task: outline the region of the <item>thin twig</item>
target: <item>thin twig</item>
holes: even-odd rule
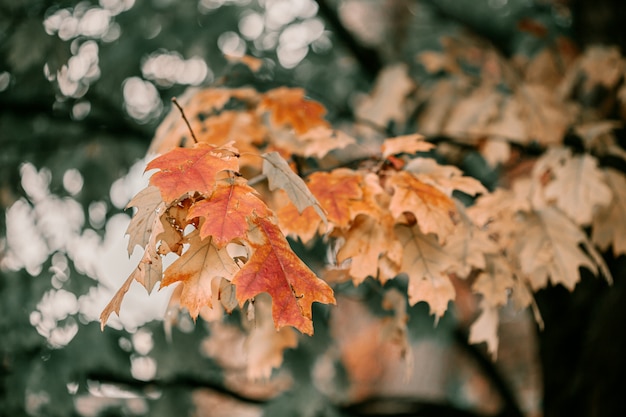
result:
[[[176,99],[177,98],[173,96],[171,100],[174,104],[179,110],[182,116],[182,117],[186,124],[190,132],[195,144],[199,143],[185,114],[183,109]]]

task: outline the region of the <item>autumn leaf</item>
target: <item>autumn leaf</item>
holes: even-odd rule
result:
[[[474,344],[486,342],[488,351],[494,361],[497,357],[499,339],[497,333],[499,321],[498,309],[490,305],[483,300],[481,303],[481,312],[477,319],[472,324],[470,327],[468,342]]]
[[[385,127],[392,121],[400,125],[406,121],[407,113],[406,105],[408,95],[415,88],[415,84],[408,75],[408,67],[404,64],[399,64],[384,68],[378,75],[373,91],[370,96],[357,105],[356,112],[357,119],[363,120],[378,126]]]
[[[454,230],[454,224],[452,217],[456,211],[456,207],[453,201],[447,196],[436,188],[421,181],[412,174],[405,171],[395,173],[389,177],[387,184],[394,191],[388,208],[396,220],[400,220],[405,212],[409,212],[414,215],[420,228],[424,234],[435,233],[442,242]]]
[[[362,176],[351,170],[343,168],[328,172],[317,172],[308,177],[307,187],[327,214],[327,220],[336,227],[343,228],[348,227],[353,215],[350,205],[364,196],[361,187]],[[322,219],[313,212],[313,207],[307,207],[300,215],[294,204],[287,204],[279,209],[277,213],[282,229],[298,236],[305,242],[311,239],[320,226]]]
[[[255,218],[251,226],[255,228],[249,232],[249,244],[252,252],[248,260],[232,279],[232,283],[236,286],[236,295],[241,307],[245,302],[266,291],[272,298],[272,311],[275,327],[279,329],[285,326],[292,326],[306,334],[313,334],[313,329],[311,305],[314,301],[327,304],[335,302],[332,289],[323,281],[316,276],[291,249],[287,241],[276,224],[268,218]]]
[[[386,158],[392,155],[403,153],[412,154],[419,152],[425,152],[430,150],[435,147],[433,144],[425,141],[425,136],[418,134],[413,134],[409,135],[401,136],[386,139],[381,146],[381,150],[383,158]]]
[[[306,207],[311,206],[325,223],[328,221],[323,209],[320,204],[308,188],[303,179],[293,172],[285,160],[276,152],[271,152],[262,155],[264,159],[263,164],[263,174],[267,176],[270,190],[283,189],[301,214]]]
[[[414,174],[416,178],[425,183],[434,186],[448,196],[451,196],[454,190],[458,190],[473,196],[477,194],[486,193],[487,189],[475,178],[468,176],[464,176],[462,171],[457,167],[449,165],[440,165],[434,159],[418,157],[413,159],[405,166],[405,170]]]
[[[338,262],[343,262],[351,258],[349,273],[355,284],[361,284],[368,276],[377,277],[379,268],[379,258],[386,254],[398,263],[401,262],[402,247],[395,237],[393,229],[393,220],[389,216],[380,220],[364,215],[359,215],[355,219],[350,228],[343,236],[345,241],[336,254]]]
[[[125,295],[128,291],[132,283],[136,278],[131,274],[124,283],[118,290],[109,302],[105,307],[101,313],[100,318],[101,330],[103,330],[111,314],[115,313],[119,316],[121,305]]]
[[[149,186],[138,193],[128,204],[125,208],[136,207],[137,211],[132,218],[126,232],[129,235],[128,252],[130,256],[137,245],[144,248],[151,234],[155,216],[160,216],[166,207],[162,200],[159,189],[153,186]]]
[[[516,251],[518,255],[521,271],[525,275],[533,290],[537,290],[546,286],[549,279],[552,284],[561,284],[571,291],[580,279],[578,268],[585,267],[593,272],[597,272],[599,266],[608,273],[600,256],[592,246],[583,231],[556,208],[548,207],[529,216],[525,223],[522,234],[518,237]],[[579,246],[585,247],[586,254]],[[610,275],[606,275],[607,280],[611,279]]]
[[[273,368],[279,368],[283,361],[283,354],[285,349],[297,347],[298,339],[296,332],[290,327],[284,327],[277,331],[272,320],[272,316],[271,299],[263,293],[256,297],[254,302],[255,316],[252,328],[245,342],[248,355],[247,375],[250,380],[264,379],[265,380],[269,379]]]
[[[239,165],[238,160],[231,151],[201,143],[192,148],[177,148],[151,161],[147,166],[146,170],[158,169],[159,171],[153,174],[150,179],[150,184],[159,187],[164,201],[168,204],[188,193],[198,192],[204,195],[210,195],[214,188],[218,173],[225,170],[238,171]]]
[[[435,315],[436,320],[443,316],[448,306],[448,302],[455,299],[455,290],[446,272],[455,261],[438,242],[434,235],[426,235],[416,226],[411,227],[398,224],[395,228],[396,234],[404,250],[401,267],[401,271],[407,274],[409,279],[408,293],[409,297],[409,303],[413,305],[420,301],[424,301],[429,304],[431,313]]]
[[[188,309],[191,316],[195,319],[203,306],[212,306],[212,280],[219,277],[230,279],[238,270],[237,265],[228,253],[225,248],[218,248],[210,237],[202,240],[199,233],[195,231],[187,237],[190,245],[186,252],[165,270],[161,286],[167,286],[180,281],[183,287],[180,297],[180,305]]]
[[[460,277],[467,277],[473,269],[483,269],[486,265],[485,257],[498,252],[499,248],[495,241],[490,238],[487,231],[476,228],[468,219],[466,219],[457,225],[453,233],[451,233],[446,242],[445,247],[447,253],[454,257],[457,261],[449,271],[455,273]]]
[[[246,184],[245,180],[239,179],[228,179],[218,183],[210,198],[196,202],[189,211],[187,218],[201,217],[205,220],[200,224],[199,231],[201,239],[211,236],[215,245],[220,248],[236,238],[242,238],[246,235],[248,228],[247,220],[253,216],[264,217],[271,215],[270,211],[263,201],[259,199],[255,190]]]
[[[596,159],[590,155],[574,156],[568,151],[566,156],[550,167],[554,179],[549,182],[545,188],[545,194],[548,199],[554,201],[557,207],[570,217],[576,224],[585,225],[591,223],[595,209],[608,206],[612,198],[612,192],[605,182],[604,173],[598,169]]]
[[[300,147],[295,149],[293,153],[307,157],[313,157],[322,158],[333,150],[342,149],[351,144],[357,143],[355,139],[347,134],[338,130],[334,130],[324,126],[320,126],[311,129],[299,136],[298,138],[301,143]]]
[[[259,110],[264,111],[269,111],[271,115],[270,120],[274,126],[279,127],[287,125],[292,127],[297,134],[301,134],[306,132],[313,128],[321,126],[328,127],[328,123],[323,117],[326,112],[325,108],[319,103],[304,98],[304,90],[297,88],[289,88],[281,87],[265,93],[259,106]]]
[[[160,218],[155,216],[150,227],[152,231],[149,239],[144,250],[144,253],[138,265],[109,302],[100,315],[101,327],[103,329],[110,315],[114,312],[119,316],[120,307],[124,297],[133,281],[136,281],[143,285],[149,293],[150,293],[158,281],[162,280],[162,260],[157,251],[157,236],[161,234],[163,229]]]
[[[610,169],[605,169],[607,183],[612,191],[613,198],[609,206],[595,215],[593,222],[592,240],[601,250],[607,250],[609,246],[613,246],[613,252],[616,257],[622,254],[626,253],[626,178],[623,173]]]
[[[262,159],[257,156],[260,154],[258,147],[260,147],[266,138],[267,134],[267,128],[263,123],[259,115],[252,111],[239,111],[229,110],[205,119],[200,129],[196,131],[198,141],[216,146],[221,146],[233,142],[240,154],[239,163],[241,167],[252,167],[256,172],[261,170]]]
[[[489,254],[485,256],[485,264],[482,271],[478,275],[472,285],[472,291],[483,296],[483,304],[494,307],[507,305],[509,291],[514,287],[515,283],[513,276],[513,270],[509,261],[503,256],[496,254]]]
[[[193,131],[199,134],[204,130],[204,122],[206,115],[221,109],[232,99],[240,100],[246,102],[255,102],[258,98],[258,92],[251,88],[238,88],[234,89],[224,88],[209,88],[203,89],[189,88],[177,100],[184,110]],[[148,150],[148,154],[164,154],[173,149],[183,146],[188,147],[192,144],[189,128],[181,116],[180,111],[173,105],[171,110],[159,126]]]

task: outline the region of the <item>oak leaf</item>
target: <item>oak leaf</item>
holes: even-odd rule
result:
[[[419,134],[408,135],[400,136],[386,139],[381,146],[381,150],[383,158],[386,158],[392,155],[403,153],[412,154],[429,151],[435,147],[432,143],[426,142],[424,136]]]
[[[267,128],[262,122],[258,114],[252,111],[232,111],[228,110],[207,118],[203,123],[201,129],[196,131],[198,141],[217,146],[221,146],[233,142],[241,155],[239,162],[241,166],[249,166],[260,172],[262,160],[258,157],[259,153],[258,147],[263,143],[267,135]]]
[[[234,239],[239,238],[244,238],[248,229],[248,224],[247,220],[253,216],[264,217],[271,215],[270,210],[258,196],[255,190],[242,179],[228,179],[218,183],[210,198],[195,202],[189,211],[187,218],[201,217],[205,220],[200,224],[199,231],[201,239],[211,236],[215,245],[221,248]]]
[[[202,240],[198,231],[194,231],[187,238],[190,246],[180,257],[165,270],[161,286],[167,286],[180,281],[183,288],[180,297],[180,305],[188,309],[191,316],[195,319],[204,305],[212,308],[212,281],[216,278],[223,278],[230,279],[238,270],[237,265],[225,248],[219,248],[210,237]]]
[[[602,250],[606,250],[611,244],[613,248],[613,252],[616,257],[622,254],[626,253],[626,177],[623,173],[610,169],[605,170],[607,182],[612,191],[613,199],[608,207],[596,214],[593,221],[592,241]]]
[[[458,190],[473,196],[482,193],[486,193],[487,189],[475,178],[463,175],[462,171],[457,167],[449,165],[441,165],[431,158],[423,158],[419,157],[413,159],[405,166],[405,170],[415,174],[416,178],[425,183],[434,186],[448,196],[451,196],[454,190]]]
[[[209,88],[205,89],[189,88],[177,100],[184,109],[192,131],[199,133],[204,130],[204,121],[207,115],[223,108],[231,99],[235,99],[247,102],[255,102],[258,98],[258,92],[251,88],[240,88],[236,89],[222,88]],[[148,154],[163,154],[175,148],[183,146],[188,147],[193,144],[189,130],[178,109],[173,106],[171,110],[159,126],[148,150]]]
[[[276,152],[262,154],[263,160],[263,174],[267,177],[270,190],[283,189],[287,194],[300,213],[308,206],[312,206],[315,211],[326,224],[327,218],[320,204],[308,188],[304,180],[294,173],[285,160]]]
[[[204,195],[210,195],[214,189],[218,173],[225,170],[238,171],[239,167],[238,158],[234,156],[232,148],[225,149],[206,144],[200,143],[192,148],[177,148],[151,161],[145,170],[160,169],[150,177],[150,184],[159,187],[164,201],[168,204],[188,193],[198,192]]]
[[[426,235],[416,226],[396,225],[395,232],[404,250],[401,267],[401,271],[407,274],[409,279],[408,293],[410,306],[420,301],[424,301],[429,304],[431,313],[435,315],[436,320],[443,316],[447,309],[449,301],[455,300],[455,289],[446,272],[456,261],[450,256],[433,235]]]
[[[324,172],[317,172],[309,175],[307,187],[325,211],[329,222],[334,226],[340,228],[346,228],[354,217],[350,207],[353,202],[360,200],[364,196],[361,187],[362,177],[352,170],[341,168],[328,173]],[[287,204],[278,210],[277,214],[282,228],[289,233],[300,236],[303,242],[309,241],[319,229],[322,219],[314,213],[312,207],[307,207],[300,216],[296,207],[292,204]]]
[[[600,207],[606,207],[612,199],[612,190],[606,185],[604,174],[597,166],[595,158],[589,155],[574,156],[568,151],[566,157],[550,167],[554,177],[545,188],[546,198],[555,201],[556,206],[560,209],[579,225],[587,225],[592,221],[594,210]]]
[[[466,219],[457,225],[454,231],[448,238],[445,245],[446,251],[458,261],[449,271],[455,273],[460,277],[467,277],[473,269],[484,269],[486,266],[486,256],[497,253],[499,249],[498,245],[489,236],[487,231],[477,228],[467,220]]]
[[[263,218],[255,218],[251,225],[252,229],[249,233],[249,242],[251,254],[248,260],[232,279],[232,283],[236,286],[236,295],[241,307],[245,302],[266,291],[272,298],[272,311],[275,327],[279,329],[285,326],[293,326],[302,332],[309,335],[313,333],[312,312],[312,302],[329,303],[335,303],[332,289],[323,281],[317,277],[291,249],[287,241],[277,225],[271,219]]]
[[[128,251],[130,256],[137,245],[144,248],[151,234],[155,216],[160,216],[165,208],[165,203],[162,201],[159,189],[153,186],[149,186],[138,193],[128,204],[125,208],[136,207],[137,211],[132,218],[126,231],[129,236]]]
[[[487,349],[494,361],[497,357],[498,347],[499,341],[497,329],[498,329],[499,319],[498,309],[495,307],[490,305],[483,300],[481,303],[481,312],[477,319],[470,326],[468,342],[474,344],[484,342],[487,344]]]
[[[133,281],[137,281],[145,287],[148,292],[151,292],[155,284],[162,279],[162,260],[157,251],[157,236],[162,233],[163,229],[160,218],[156,215],[152,221],[151,229],[152,231],[149,239],[145,247],[143,255],[138,265],[102,311],[100,316],[101,328],[103,329],[110,315],[114,312],[119,316],[120,307],[124,297]]]
[[[533,290],[537,290],[546,286],[549,279],[552,284],[561,284],[572,291],[580,278],[578,267],[585,267],[593,272],[597,272],[599,266],[609,281],[611,278],[600,256],[590,243],[582,230],[557,209],[552,207],[546,207],[545,209],[537,211],[526,219],[522,233],[518,236],[517,247],[515,251],[518,255],[520,267]],[[580,248],[581,244],[585,251]]]
[[[503,306],[507,303],[509,291],[513,288],[515,284],[513,272],[510,262],[502,255],[494,254],[489,254],[485,256],[485,265],[472,284],[472,291],[482,295],[484,305],[494,307]]]
[[[344,235],[345,242],[341,246],[337,253],[337,261],[342,262],[351,259],[349,273],[355,284],[360,284],[369,276],[378,277],[379,259],[382,255],[387,255],[397,262],[401,263],[402,249],[394,234],[393,227],[393,220],[390,216],[380,219],[376,219],[366,215],[360,215],[355,218],[350,228]]]
[[[270,120],[274,126],[279,127],[287,125],[292,127],[297,134],[301,134],[306,132],[313,128],[321,126],[328,127],[328,123],[323,117],[326,112],[325,108],[320,103],[310,100],[304,98],[305,93],[303,89],[297,88],[289,88],[281,87],[266,92],[258,108],[262,111],[266,110],[270,112]]]
[[[407,97],[415,87],[414,83],[408,75],[408,67],[404,64],[399,64],[384,68],[380,73],[377,78],[373,91],[370,96],[357,105],[356,110],[356,114],[357,118],[368,122],[378,126],[385,127],[392,121],[401,125],[406,121],[407,113]]]
[[[394,190],[388,209],[396,220],[400,220],[405,212],[410,212],[415,216],[418,225],[424,234],[435,233],[442,242],[453,231],[454,227],[453,217],[456,212],[456,207],[452,199],[438,189],[419,180],[414,174],[404,171],[399,171],[390,176],[387,181],[388,186]]]
[[[313,157],[322,158],[333,150],[342,149],[351,144],[357,143],[355,139],[347,134],[338,130],[334,130],[324,126],[319,126],[309,130],[298,137],[301,147],[294,149],[294,154],[301,155],[305,157]]]
[[[262,379],[267,380],[271,375],[272,369],[280,367],[283,361],[283,353],[285,349],[297,347],[298,339],[296,332],[290,327],[284,327],[277,331],[274,325],[272,318],[271,299],[263,296],[267,294],[261,294],[256,297],[254,302],[255,314],[254,324],[245,342],[247,353],[247,375],[248,379],[253,380]]]

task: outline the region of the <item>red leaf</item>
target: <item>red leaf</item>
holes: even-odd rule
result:
[[[214,243],[221,248],[233,239],[245,236],[249,227],[247,219],[253,216],[266,217],[271,214],[264,202],[258,198],[255,190],[242,181],[220,182],[209,199],[196,202],[191,208],[187,217],[189,219],[200,217],[205,219],[200,226],[199,231],[202,239],[212,235]]]
[[[177,148],[155,159],[148,164],[146,170],[159,169],[160,171],[153,174],[150,180],[150,184],[157,186],[160,190],[164,201],[168,204],[187,193],[198,192],[205,195],[210,195],[214,188],[218,173],[225,170],[238,171],[239,166],[238,161],[230,149],[219,148],[201,143],[192,148]]]
[[[276,224],[268,218],[258,218],[254,220],[253,229],[250,233],[250,241],[253,251],[249,260],[237,273],[231,281],[236,287],[236,295],[241,307],[248,300],[264,292],[269,293],[272,298],[272,315],[277,329],[287,326],[292,326],[304,333],[309,335],[313,333],[313,328],[311,306],[313,302],[330,303],[335,303],[332,289],[323,281],[317,277],[291,249],[287,241]]]

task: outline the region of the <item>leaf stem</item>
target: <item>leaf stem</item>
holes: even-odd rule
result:
[[[193,139],[197,145],[198,141],[185,114],[183,109],[176,99],[176,97],[172,97],[171,101],[179,110],[182,116],[182,117],[186,124],[190,132]]]

